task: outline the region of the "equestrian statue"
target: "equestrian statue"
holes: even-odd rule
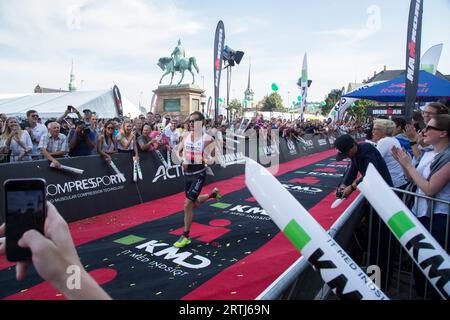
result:
[[[193,79],[192,84],[196,83],[195,82],[195,77],[193,71],[194,68],[198,74],[199,73],[199,69],[197,65],[195,57],[185,58],[185,51],[181,44],[181,40],[179,40],[177,45],[173,51],[170,57],[163,57],[159,58],[157,65],[164,71],[159,83],[161,83],[164,77],[170,73],[171,73],[171,78],[170,85],[172,85],[173,79],[175,72],[180,72],[182,75],[178,85],[180,85],[184,77],[184,73],[187,69],[192,75]]]

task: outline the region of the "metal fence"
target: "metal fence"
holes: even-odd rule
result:
[[[382,278],[381,289],[392,299],[440,299],[439,295],[435,292],[433,287],[415,264],[406,251],[400,244],[395,237],[378,217],[377,213],[370,206],[369,213],[369,219],[367,229],[367,243],[363,258],[364,264],[367,267],[374,264],[380,266],[382,273]],[[449,206],[450,202],[440,199],[430,197],[402,189],[392,188],[405,203],[412,203],[420,199],[425,200],[433,213],[436,204],[440,203]],[[440,239],[435,238],[448,253],[449,240],[450,218],[450,214],[444,214],[445,224],[445,236]],[[434,236],[433,225],[437,215],[432,213],[429,219],[429,225],[425,225],[432,236]]]

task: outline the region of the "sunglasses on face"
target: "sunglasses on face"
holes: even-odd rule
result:
[[[107,127],[106,129],[109,130],[113,130],[115,128],[111,127]]]
[[[427,125],[424,129],[425,133],[426,132],[430,130],[443,131],[445,131],[445,130],[429,125]]]
[[[35,114],[30,116],[33,118],[39,118],[39,115]]]
[[[196,119],[195,120],[191,120],[187,121],[191,124],[192,123],[194,123],[201,120]]]

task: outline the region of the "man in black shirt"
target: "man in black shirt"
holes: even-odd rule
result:
[[[372,163],[389,186],[393,186],[392,180],[386,164],[380,153],[375,147],[368,143],[363,143],[359,144],[349,135],[342,135],[336,139],[335,146],[338,151],[336,158],[337,162],[347,158],[351,158],[351,164],[345,175],[341,186],[339,186],[338,193],[342,193],[342,197],[347,198],[352,192],[356,190],[357,185],[361,182],[366,172],[369,163]],[[359,172],[363,176],[355,181]]]

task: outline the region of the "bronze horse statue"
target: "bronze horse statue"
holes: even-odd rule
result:
[[[193,71],[193,67],[199,74],[199,69],[197,65],[195,56],[188,59],[182,58],[179,62],[178,66],[174,67],[174,60],[170,57],[163,57],[159,59],[157,65],[165,72],[162,76],[159,83],[161,83],[164,77],[170,73],[172,74],[171,77],[170,85],[172,85],[173,78],[175,72],[181,72],[182,76],[178,84],[179,85],[182,81],[184,77],[184,73],[187,69],[192,75],[193,79],[192,85],[195,81],[195,77]]]

